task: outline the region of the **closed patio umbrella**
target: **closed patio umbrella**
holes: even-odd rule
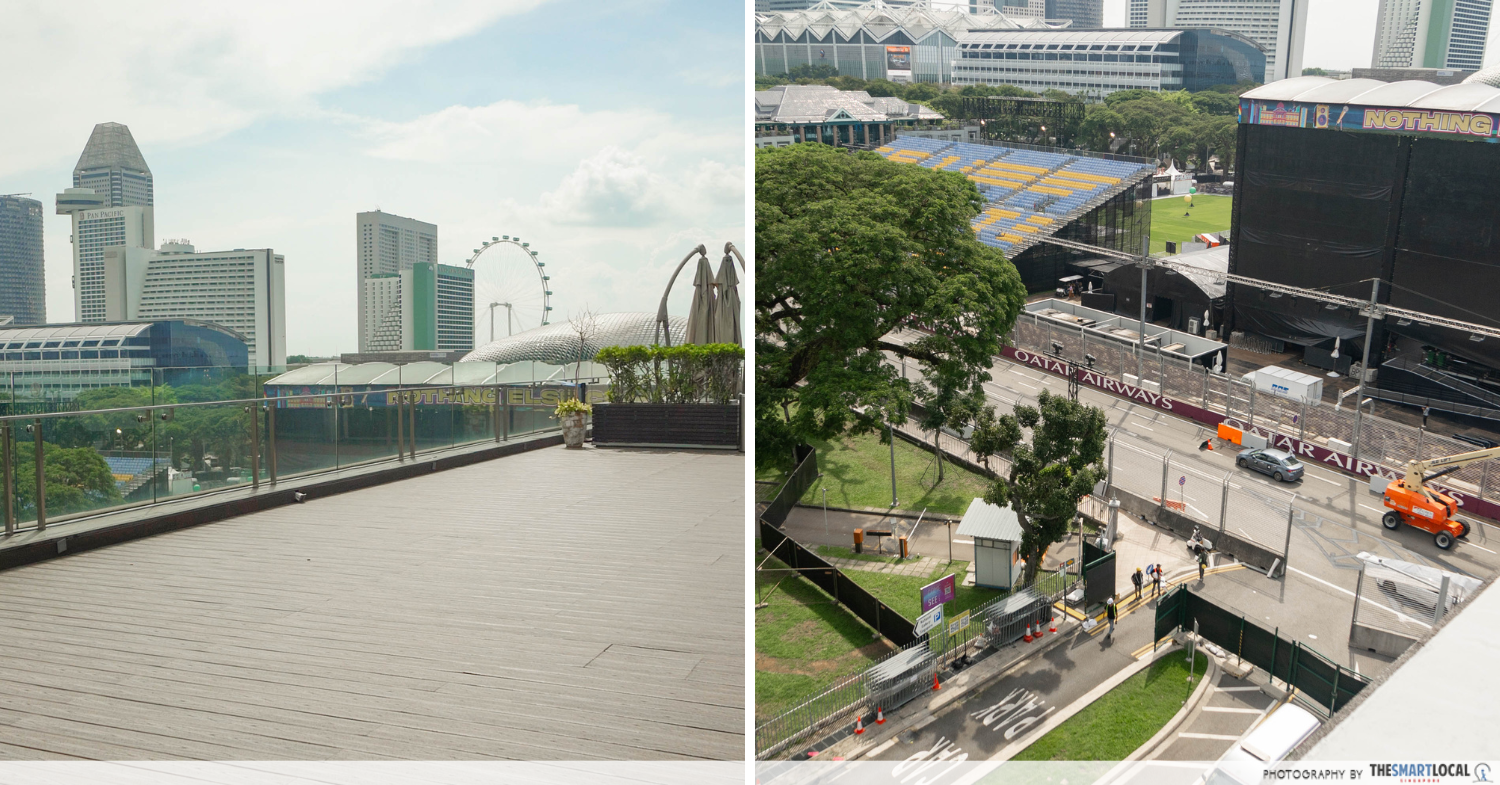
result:
[[[733,257],[727,254],[723,258],[716,279],[718,290],[718,298],[714,307],[714,317],[715,329],[713,337],[715,343],[742,344],[740,322],[741,304],[737,289],[738,278]]]
[[[705,256],[699,256],[694,283],[695,290],[691,303],[686,332],[685,342],[691,344],[705,344],[713,342],[714,323],[714,287],[715,279],[710,264]]]

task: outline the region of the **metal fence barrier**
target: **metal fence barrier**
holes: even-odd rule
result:
[[[1184,584],[1176,587],[1161,598],[1156,609],[1154,639],[1159,641],[1178,630],[1196,629],[1198,636],[1217,645],[1238,658],[1268,672],[1273,679],[1278,679],[1295,688],[1320,707],[1330,716],[1368,685],[1368,679],[1334,662],[1313,649],[1279,635],[1279,629],[1268,631],[1247,619],[1246,615],[1221,606],[1193,592]]]
[[[1419,428],[1368,415],[1360,418],[1360,432],[1356,437],[1354,409],[1321,402],[1300,402],[1257,393],[1252,384],[1149,349],[1142,359],[1142,382],[1156,386],[1162,395],[1211,410],[1254,426],[1346,453],[1357,451],[1360,459],[1393,467],[1403,467],[1407,461],[1439,457],[1469,451],[1472,445]],[[1136,346],[1093,334],[1083,328],[1062,324],[1030,312],[1022,312],[1008,338],[1013,347],[1041,354],[1051,353],[1053,340],[1063,345],[1068,356],[1079,357],[1089,353],[1096,358],[1092,371],[1124,383],[1124,375],[1136,375]],[[1500,504],[1500,487],[1490,461],[1466,466],[1444,477],[1445,484],[1486,500]],[[1329,445],[1330,440],[1353,446]]]
[[[828,728],[854,723],[856,717],[870,718],[878,709],[890,710],[930,692],[934,677],[966,657],[972,657],[987,647],[998,649],[1017,644],[1029,630],[1035,632],[1050,621],[1054,605],[1077,580],[1077,575],[1061,572],[1037,574],[1036,580],[980,607],[969,610],[885,656],[863,672],[843,679],[822,693],[777,716],[757,725],[755,736],[756,759],[765,760],[781,754],[798,741],[808,740]],[[762,538],[766,536],[767,525],[762,522]]]
[[[795,449],[797,465],[787,479],[769,500],[765,509],[760,515],[760,519],[779,529],[792,509],[817,479],[819,475],[815,449],[808,445],[798,445]]]

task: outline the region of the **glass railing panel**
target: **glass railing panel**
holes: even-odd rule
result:
[[[483,441],[494,441],[496,426],[496,413],[494,404],[497,393],[495,387],[477,386],[454,388],[454,397],[455,443],[460,444],[471,444]]]
[[[454,443],[455,419],[455,407],[451,401],[451,390],[444,388],[419,388],[410,391],[414,401],[416,425],[415,424],[416,448],[418,452],[451,447]]]
[[[406,423],[397,422],[402,411],[396,391],[370,391],[344,395],[338,416],[339,420],[338,460],[341,467],[398,457]]]
[[[268,421],[274,425],[274,432],[268,428],[268,441],[274,440],[278,478],[337,468],[340,464],[342,446],[338,437],[348,418],[333,394],[323,396],[268,399],[268,404],[275,407],[276,411],[267,415]]]
[[[155,477],[156,500],[164,500],[196,493],[251,485],[255,471],[262,482],[268,481],[267,436],[269,432],[265,407],[246,403],[226,403],[157,408],[155,430],[156,448],[165,465]],[[260,436],[257,443],[251,417]]]

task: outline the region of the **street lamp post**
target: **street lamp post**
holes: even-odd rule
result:
[[[886,416],[888,431],[888,437],[890,441],[890,458],[892,499],[891,508],[894,509],[898,504],[894,456],[894,437],[893,426],[889,418],[888,412]]]

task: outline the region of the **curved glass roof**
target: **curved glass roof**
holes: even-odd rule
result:
[[[564,322],[540,327],[484,345],[466,355],[462,361],[481,361],[499,363],[514,363],[530,361],[564,366],[580,359],[579,338],[570,324]],[[591,360],[602,347],[614,346],[651,345],[655,336],[656,315],[647,313],[615,313],[598,315],[596,319],[597,331],[582,348],[583,359]],[[679,345],[685,341],[686,317],[669,317],[672,345]]]

